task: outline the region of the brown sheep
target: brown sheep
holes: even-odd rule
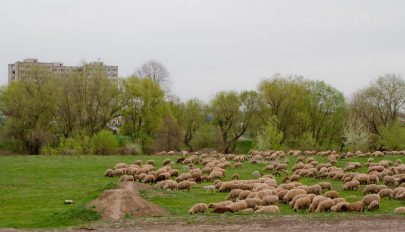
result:
[[[226,198],[226,200],[229,200],[236,199],[243,190],[239,189],[234,189],[230,191]]]
[[[361,183],[357,180],[351,180],[353,181],[346,182],[343,187],[344,190],[357,190],[360,184]]]
[[[262,205],[266,206],[269,205],[278,205],[279,199],[277,196],[273,195],[267,195],[262,198]]]
[[[249,207],[248,206],[246,202],[244,201],[241,201],[233,203],[228,206],[227,206],[231,211],[232,212],[237,212],[245,209]]]
[[[318,184],[310,186],[309,186],[306,192],[309,194],[321,195],[322,193],[322,187]]]
[[[320,182],[319,185],[321,186],[322,190],[331,190],[332,188],[332,186],[330,182]]]
[[[228,200],[226,201],[224,201],[216,203],[211,203],[207,206],[210,208],[216,209],[217,208],[221,207],[225,207],[233,203],[232,201]]]
[[[283,201],[286,203],[290,202],[295,196],[300,194],[304,194],[307,192],[303,189],[292,189],[290,190],[289,190],[283,198]]]
[[[375,201],[375,200],[379,202],[381,198],[380,197],[378,194],[367,194],[369,195],[365,195],[362,200],[363,203],[365,207],[369,207],[367,206],[371,204],[371,202]]]
[[[262,200],[258,198],[248,198],[244,200],[246,203],[248,208],[255,208],[257,206],[262,204]]]
[[[274,205],[271,205],[267,206],[263,206],[259,208],[259,209],[254,212],[256,213],[262,213],[279,214],[280,212],[280,210],[278,206]]]
[[[108,169],[104,172],[104,176],[107,177],[113,177],[113,170],[112,169]]]
[[[393,192],[393,190],[391,189],[382,189],[378,192],[378,196],[379,194],[381,198],[386,197],[388,197],[390,199],[394,197]]]
[[[364,212],[364,204],[360,201],[355,202],[349,203],[349,205],[347,207],[347,211],[350,212]]]
[[[399,207],[395,209],[394,212],[394,213],[399,214],[405,214],[405,207]]]
[[[191,209],[187,212],[189,212],[189,214],[201,213],[205,213],[208,209],[208,208],[207,204],[203,203],[200,203],[193,205]]]
[[[348,211],[348,207],[349,203],[347,202],[338,202],[340,203],[336,203],[335,206],[334,205],[331,209],[331,211],[336,212],[346,212]]]
[[[186,180],[184,181],[179,182],[177,187],[177,191],[187,189],[189,192],[191,189],[192,185],[197,184],[193,181]]]
[[[324,212],[324,211],[326,212],[331,210],[331,209],[335,204],[333,200],[331,199],[328,199],[321,201],[318,206],[315,212]]]
[[[124,175],[120,177],[119,182],[124,182],[128,181],[130,182],[134,182],[134,177],[131,175]]]
[[[363,194],[367,194],[372,193],[377,194],[379,191],[379,189],[377,185],[375,184],[371,184],[366,186],[365,187],[363,190]]]
[[[237,199],[242,200],[246,199],[251,192],[250,190],[242,190],[244,191],[240,192],[239,197],[238,195]]]
[[[234,180],[238,180],[240,177],[240,175],[236,173],[232,175],[231,179]]]
[[[392,176],[384,176],[383,181],[385,185],[390,186],[396,186],[398,184],[394,177]]]
[[[155,182],[155,177],[156,176],[147,174],[142,180],[143,183],[149,183],[153,184],[154,180]]]
[[[318,195],[313,198],[315,199],[313,199],[309,209],[311,210],[309,211],[314,211],[316,210],[318,206],[321,201],[329,199],[329,198],[326,197],[321,195]]]
[[[334,199],[339,197],[339,195],[337,191],[332,190],[330,191],[329,191],[325,193],[324,192],[324,196],[329,198]]]
[[[377,209],[379,209],[379,201],[377,200],[375,200],[371,202],[367,208],[369,211],[373,211]]]
[[[296,211],[298,211],[300,209],[304,209],[309,208],[309,207],[311,203],[311,199],[308,197],[303,197],[296,200],[293,210]]]
[[[178,187],[178,183],[172,180],[167,180],[164,186],[163,185],[163,189],[165,189],[176,190]]]

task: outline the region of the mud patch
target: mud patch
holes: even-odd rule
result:
[[[101,215],[103,219],[108,220],[119,220],[123,219],[128,215],[134,218],[141,217],[159,216],[163,216],[168,215],[166,211],[158,206],[141,198],[139,194],[139,190],[144,190],[148,188],[146,185],[132,182],[123,182],[117,189],[109,190],[104,191],[99,198],[89,204],[90,207],[95,207],[96,211]]]

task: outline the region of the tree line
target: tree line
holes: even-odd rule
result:
[[[256,90],[246,91],[220,91],[207,103],[197,99],[183,101],[170,93],[169,74],[163,65],[152,60],[141,67],[131,77],[112,79],[108,77],[101,66],[90,66],[85,69],[60,76],[43,67],[34,66],[17,80],[0,89],[0,122],[1,126],[0,143],[2,148],[34,154],[104,154],[120,152],[126,154],[159,152],[157,151],[213,149],[232,154],[242,144],[248,144],[246,149],[274,150],[279,149],[305,149],[364,150],[405,149],[405,129],[401,118],[405,103],[405,82],[399,75],[387,74],[354,93],[350,98],[345,98],[342,92],[322,81],[306,79],[300,76],[284,76],[277,74],[260,82]]]

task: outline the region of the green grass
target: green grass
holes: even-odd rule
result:
[[[163,161],[168,158],[175,160],[176,156],[167,157],[157,156],[0,156],[0,228],[48,228],[74,226],[100,219],[99,215],[94,211],[86,207],[89,202],[98,197],[103,190],[112,188],[117,184],[118,178],[103,178],[104,170],[113,166],[118,162],[131,163],[136,160],[146,161],[150,159],[155,159],[158,168],[162,165]],[[194,216],[190,217],[187,213],[188,209],[195,203],[203,202],[207,203],[223,201],[228,193],[207,193],[202,187],[212,184],[204,182],[195,186],[190,192],[173,192],[154,188],[141,192],[143,197],[167,209],[175,220],[193,220]],[[250,179],[255,178],[250,174],[256,170],[261,171],[266,164],[252,164],[245,162],[242,168],[228,168],[226,180],[230,180],[232,174],[238,173],[242,179]],[[360,200],[363,196],[362,191],[343,191],[341,181],[325,180],[330,181],[341,196],[351,201]],[[396,207],[405,206],[405,201],[383,199],[379,211],[365,214],[390,214]],[[334,214],[309,214],[302,212],[297,215],[313,217],[323,216],[327,217],[334,216]],[[294,214],[288,205],[280,204],[282,214]],[[300,181],[305,184],[314,184],[320,181],[310,178],[304,178]],[[64,205],[64,199],[72,199],[76,202],[72,205]],[[184,165],[174,164],[182,173],[187,171]],[[367,158],[353,158],[349,161],[367,162]],[[238,215],[215,216],[221,218],[247,217]],[[339,160],[337,165],[343,167],[349,160]],[[401,158],[397,156],[388,156],[383,159],[395,160]],[[295,159],[291,158],[289,162],[290,169],[295,163]],[[324,162],[327,158],[316,156],[317,160]],[[212,214],[201,218],[209,218],[213,219]],[[358,171],[365,172],[366,168],[362,168]],[[277,177],[279,183],[283,177]],[[375,158],[376,162],[383,158]],[[338,214],[343,216],[347,214]]]

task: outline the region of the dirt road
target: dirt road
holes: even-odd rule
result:
[[[65,232],[86,231],[114,232],[139,231],[151,231],[162,232],[176,231],[180,232],[219,231],[241,231],[245,232],[262,231],[301,231],[299,232],[308,231],[316,232],[321,231],[337,231],[341,232],[368,231],[377,231],[381,232],[392,231],[398,232],[405,231],[405,217],[401,216],[360,217],[328,218],[323,219],[313,218],[289,217],[261,218],[247,218],[242,220],[221,222],[210,222],[208,223],[200,222],[189,224],[184,222],[166,221],[160,222],[156,219],[150,220],[127,220],[115,222],[99,222],[79,228],[69,228],[55,231]],[[15,232],[19,232],[22,230],[8,229],[0,229],[0,231]],[[32,231],[49,231],[47,230],[29,230]]]

